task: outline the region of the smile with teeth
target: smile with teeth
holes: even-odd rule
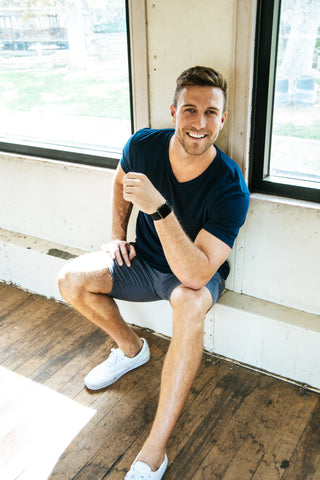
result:
[[[207,135],[203,134],[199,134],[191,132],[187,132],[187,135],[192,138],[197,139],[201,139],[205,137]]]

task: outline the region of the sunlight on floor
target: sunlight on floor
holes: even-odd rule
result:
[[[0,479],[5,480],[46,480],[60,456],[72,440],[95,414],[95,410],[85,407],[66,397],[42,385],[36,383],[0,366]]]

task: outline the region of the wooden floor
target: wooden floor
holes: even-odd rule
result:
[[[0,285],[0,480],[67,480],[122,480],[148,433],[156,407],[162,363],[169,341],[145,330],[137,329],[149,341],[152,357],[148,364],[125,376],[114,385],[98,393],[91,393],[83,387],[83,378],[90,369],[105,358],[111,345],[110,340],[100,331],[67,306],[22,291],[10,286]],[[168,448],[169,467],[163,480],[279,480],[320,480],[320,395],[204,354],[200,370]]]

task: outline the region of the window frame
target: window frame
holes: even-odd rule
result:
[[[301,200],[320,202],[320,192],[316,182],[269,176],[269,167],[272,129],[276,65],[281,4],[281,0],[258,0],[257,5],[254,66],[252,108],[250,153],[249,170],[249,185],[251,192],[281,196]]]
[[[149,109],[147,75],[146,18],[146,11],[145,0],[125,0],[127,33],[128,70],[129,74],[129,89],[131,128],[132,133],[142,126],[149,126]],[[97,152],[74,147],[56,146],[51,147],[50,145],[38,146],[26,143],[0,142],[0,152],[21,155],[35,158],[61,161],[70,163],[116,169],[121,157],[121,153],[96,151]],[[141,104],[144,106],[141,109],[137,106]],[[138,56],[135,52],[139,52]]]

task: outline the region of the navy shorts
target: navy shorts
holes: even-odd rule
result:
[[[153,268],[144,260],[134,256],[130,267],[118,265],[117,261],[113,261],[110,256],[110,264],[108,266],[113,279],[113,287],[109,296],[122,300],[141,302],[146,302],[160,300],[169,300],[173,290],[181,284],[177,277],[172,273],[164,273]],[[212,296],[214,305],[225,288],[225,282],[222,276],[217,272],[206,285]]]

